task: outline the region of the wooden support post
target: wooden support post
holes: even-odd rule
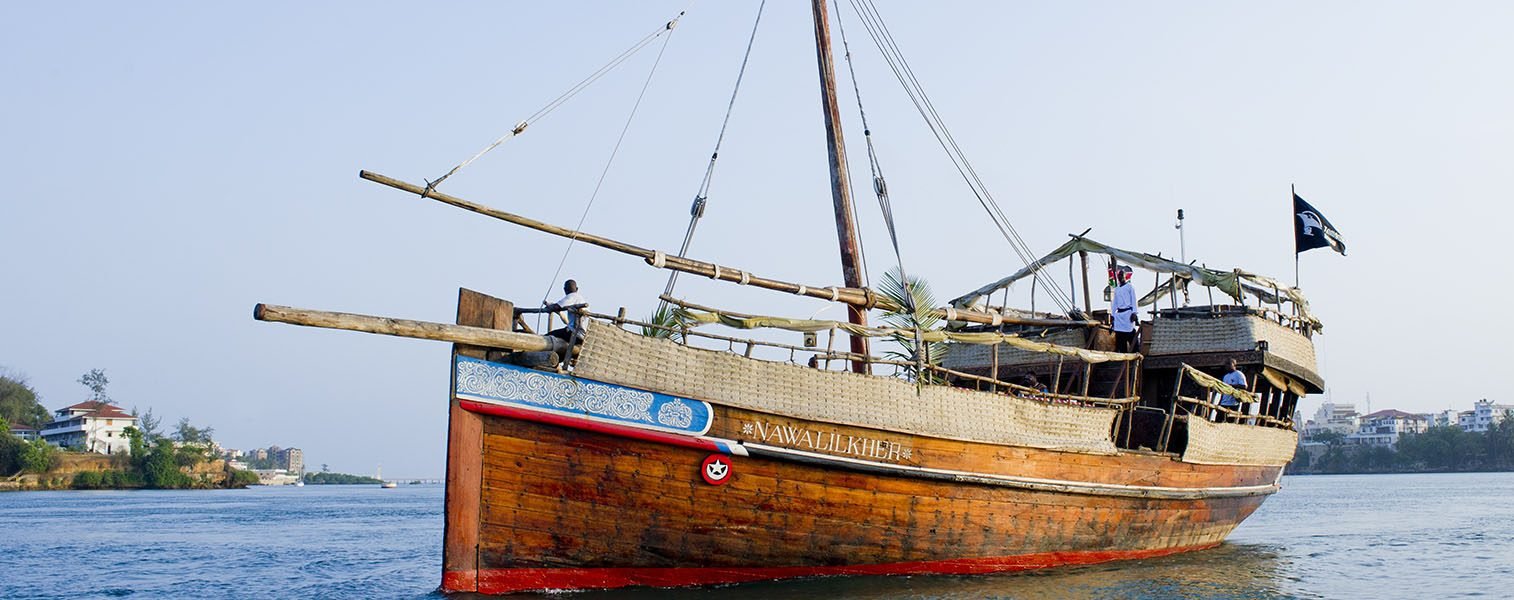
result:
[[[1059,393],[1060,383],[1060,379],[1062,375],[1063,367],[1065,356],[1061,355],[1058,355],[1058,360],[1052,384],[1051,390],[1053,394]]]
[[[480,415],[463,410],[455,396],[455,379],[449,391],[450,399],[446,475],[444,497],[444,533],[442,591],[447,592],[476,592],[478,580],[479,525],[482,519],[481,509],[483,469],[483,423]],[[466,289],[460,289],[456,323],[463,326],[510,330],[516,316],[511,303]],[[487,348],[461,344],[454,344],[453,354],[483,359]]]
[[[1080,395],[1086,397],[1089,395],[1091,380],[1092,363],[1085,363],[1085,369],[1083,374],[1082,391]]]
[[[1091,295],[1089,285],[1088,262],[1086,251],[1079,251],[1079,256],[1081,264],[1082,270],[1083,293],[1085,302],[1085,314],[1092,314],[1091,303]]]
[[[1176,375],[1172,396],[1172,400],[1168,412],[1168,417],[1161,433],[1160,437],[1158,450],[1162,452],[1168,452],[1171,434],[1175,421],[1184,374],[1180,369]]]
[[[998,387],[999,373],[999,343],[996,343],[991,346],[991,357],[992,363],[990,369],[990,377],[994,382],[991,386],[991,391],[996,392]]]

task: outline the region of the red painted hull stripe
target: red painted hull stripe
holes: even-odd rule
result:
[[[527,591],[604,589],[634,586],[671,587],[725,584],[804,577],[855,575],[967,575],[1006,572],[1154,557],[1213,547],[1218,543],[1188,547],[1148,550],[1057,552],[1001,557],[967,558],[936,561],[846,566],[695,568],[550,568],[480,569],[474,578],[465,572],[448,572],[443,577],[443,592],[472,591],[489,594],[502,594]],[[461,589],[448,587],[453,582],[465,585],[474,583],[477,588]]]
[[[746,456],[746,451],[739,444],[705,437],[688,436],[600,422],[546,412],[468,400],[459,398],[461,408],[472,412],[565,427],[604,434],[676,446]]]

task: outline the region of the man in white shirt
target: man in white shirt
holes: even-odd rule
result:
[[[1236,360],[1232,358],[1227,361],[1228,371],[1221,381],[1234,388],[1241,390],[1248,390],[1248,383],[1246,377],[1239,369]],[[1231,395],[1227,394],[1222,394],[1219,401],[1220,406],[1232,410],[1240,412],[1241,408],[1238,399]]]
[[[1110,312],[1115,338],[1116,352],[1134,352],[1138,350],[1135,346],[1135,328],[1138,323],[1135,289],[1130,282],[1133,276],[1133,270],[1128,267],[1121,267],[1117,274],[1121,283],[1115,290],[1112,297]]]
[[[577,284],[575,280],[570,279],[565,281],[563,288],[565,296],[554,303],[546,304],[543,310],[551,313],[562,312],[566,311],[567,327],[551,331],[547,334],[575,344],[581,337],[581,330],[579,326],[579,311],[587,309],[588,303],[585,297],[579,293]]]

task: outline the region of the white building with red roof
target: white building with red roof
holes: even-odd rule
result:
[[[1367,445],[1394,446],[1402,435],[1412,433],[1424,433],[1428,428],[1430,419],[1425,415],[1408,413],[1394,409],[1386,409],[1361,417],[1361,423],[1357,432],[1347,436],[1348,443]]]
[[[57,410],[53,421],[43,426],[40,433],[42,438],[51,444],[107,454],[130,451],[129,441],[124,434],[126,427],[136,426],[137,418],[123,411],[118,407],[102,402],[88,401]]]

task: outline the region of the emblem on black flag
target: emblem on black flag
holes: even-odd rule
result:
[[[1340,234],[1326,218],[1298,195],[1294,194],[1295,231],[1296,253],[1327,246],[1345,256],[1345,244]]]

